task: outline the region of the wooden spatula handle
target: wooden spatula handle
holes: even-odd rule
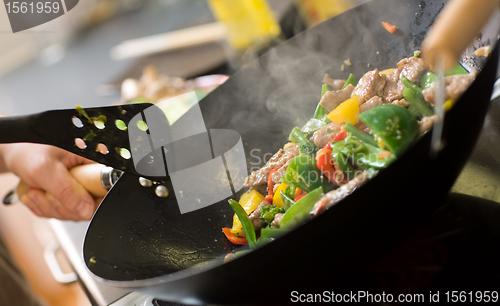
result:
[[[447,70],[451,69],[458,59],[461,54],[486,22],[493,11],[499,4],[499,0],[450,0],[447,4],[439,16],[423,42],[421,48],[422,54],[431,67],[436,67],[436,59],[440,56],[444,63],[444,68]]]
[[[71,174],[94,198],[101,198],[106,195],[107,191],[103,186],[101,179],[101,175],[102,169],[106,166],[101,164],[87,164],[74,167],[69,170]],[[20,199],[31,187],[27,184],[21,180],[17,187],[17,194]]]

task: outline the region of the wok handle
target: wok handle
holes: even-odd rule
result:
[[[77,182],[81,184],[96,200],[100,199],[106,195],[108,191],[103,185],[102,176],[104,169],[105,171],[106,166],[101,164],[93,163],[94,164],[89,164],[77,166],[74,167],[69,170],[70,174],[75,178]],[[23,181],[21,181],[18,185],[16,189],[17,193],[19,199],[32,187]]]
[[[451,69],[470,42],[475,37],[499,4],[499,0],[451,0],[447,4],[438,17],[422,44],[421,49],[423,57],[432,68],[436,68],[436,60],[439,56],[444,62],[445,71]]]
[[[52,144],[43,137],[38,134],[35,128],[33,128],[37,119],[40,114],[32,114],[34,115],[18,116],[0,117],[0,143],[15,143],[24,142],[44,144]]]

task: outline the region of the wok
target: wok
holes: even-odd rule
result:
[[[166,198],[157,198],[154,187],[141,187],[136,176],[124,174],[102,202],[88,227],[83,250],[84,260],[97,279],[110,285],[138,290],[166,300],[187,303],[232,303],[289,300],[291,290],[307,293],[330,291],[382,290],[369,274],[370,269],[405,238],[425,216],[429,216],[449,190],[469,156],[482,126],[496,74],[498,55],[496,48],[487,61],[471,56],[471,49],[487,44],[496,45],[498,27],[498,22],[486,28],[460,60],[464,67],[481,69],[478,78],[446,115],[443,131],[445,146],[434,159],[429,158],[430,132],[424,136],[389,167],[323,214],[270,243],[231,262],[223,263],[223,256],[235,248],[224,236],[220,228],[231,226],[233,212],[225,200],[192,212],[181,214],[173,194]],[[233,129],[241,135],[249,168],[256,167],[256,162],[267,153],[273,154],[282,146],[292,128],[305,123],[313,113],[319,98],[321,80],[325,72],[336,78],[345,78],[352,71],[358,78],[368,70],[392,68],[402,58],[412,56],[446,1],[377,0],[355,8],[308,30],[283,43],[231,77],[228,81],[199,103],[207,129]],[[399,26],[397,33],[389,34],[381,25],[382,20]],[[339,68],[348,58],[353,63],[343,71]],[[239,199],[240,191],[233,197]],[[166,186],[172,190],[171,182]]]

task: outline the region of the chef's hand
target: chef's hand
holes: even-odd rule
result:
[[[23,181],[33,187],[19,199],[38,216],[68,220],[89,220],[97,208],[97,204],[89,193],[70,174],[68,169],[78,165],[90,163],[88,160],[58,148],[46,145],[22,143],[0,145],[0,171],[9,171],[14,173]]]

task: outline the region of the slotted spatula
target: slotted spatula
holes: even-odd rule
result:
[[[130,128],[147,130],[147,126],[128,125],[134,116],[154,105],[149,103],[141,104],[135,104],[103,107],[85,108],[84,111],[75,109],[54,110],[22,116],[0,118],[0,143],[11,143],[26,142],[53,145],[102,164],[133,174],[143,176],[136,171],[133,162],[128,132]]]

